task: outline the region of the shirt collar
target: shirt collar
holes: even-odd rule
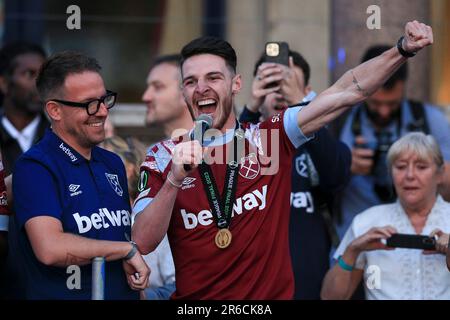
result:
[[[59,137],[50,128],[46,130],[45,139],[48,139],[51,146],[60,157],[73,164],[78,164],[84,161],[89,161],[86,159],[73,148]],[[91,160],[95,160],[93,159],[96,158],[96,150],[94,153],[94,147],[91,153]]]
[[[445,202],[440,194],[438,194],[432,208],[431,208],[430,212],[427,217],[423,228],[423,229],[422,233],[430,223],[434,220],[436,216],[439,216],[439,213],[442,207],[446,202]],[[408,225],[411,229],[411,230],[415,230],[410,220],[408,215],[401,204],[399,199],[397,199],[395,203],[397,207],[397,212],[407,221]]]
[[[32,139],[38,127],[41,117],[40,115],[37,115],[23,130],[19,131],[17,130],[7,117],[3,116],[1,120],[4,127],[10,135],[12,137],[16,139],[20,135],[25,137],[28,139]]]
[[[203,141],[203,145],[206,147],[214,147],[224,145],[228,143],[233,139],[235,130],[234,128],[232,129],[227,129],[225,134],[224,134],[217,136],[205,137]]]
[[[316,92],[312,91],[310,91],[302,100],[301,102],[309,102],[313,100],[317,95]]]
[[[206,147],[216,147],[224,145],[228,143],[232,140],[233,140],[234,134],[237,129],[242,127],[236,118],[236,124],[234,128],[232,129],[226,129],[225,134],[219,135],[213,135],[209,136],[205,134],[203,138],[203,146]],[[218,131],[213,131],[211,132],[215,133]],[[191,136],[191,134],[188,135]]]

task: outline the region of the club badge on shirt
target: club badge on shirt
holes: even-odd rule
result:
[[[308,169],[306,160],[306,156],[307,155],[303,154],[301,155],[295,159],[295,166],[297,173],[301,176],[305,178],[308,178]]]
[[[239,174],[243,177],[248,179],[252,179],[256,178],[260,171],[260,166],[256,154],[252,153],[247,156],[242,158],[241,159],[241,166],[239,170]]]
[[[105,173],[107,179],[111,186],[118,196],[122,197],[123,193],[123,190],[119,182],[118,176],[115,174],[113,174]]]

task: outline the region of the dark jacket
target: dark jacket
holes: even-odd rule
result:
[[[21,148],[17,141],[13,138],[8,133],[1,123],[1,119],[2,119],[4,115],[0,115],[0,144],[3,163],[5,170],[5,175],[7,176],[13,172],[14,165],[17,160],[23,153]],[[50,127],[50,123],[49,122],[44,114],[42,114],[35,136],[33,140],[33,145],[42,138],[44,134],[46,129]]]

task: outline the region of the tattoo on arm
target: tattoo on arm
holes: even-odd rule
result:
[[[358,82],[353,72],[353,70],[351,70],[352,78],[353,76],[353,81],[352,81],[355,85],[358,91],[362,93],[363,96],[368,97],[371,95],[361,87]]]

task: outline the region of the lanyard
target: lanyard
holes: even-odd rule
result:
[[[244,132],[239,123],[237,121],[233,141],[233,156],[231,161],[228,157],[223,193],[221,197],[210,166],[203,160],[199,167],[200,174],[202,181],[215,222],[219,230],[216,236],[216,245],[220,248],[225,248],[231,243],[231,234],[228,228],[231,222],[232,209],[234,204],[238,178],[239,164],[236,159],[242,152],[244,140]]]

